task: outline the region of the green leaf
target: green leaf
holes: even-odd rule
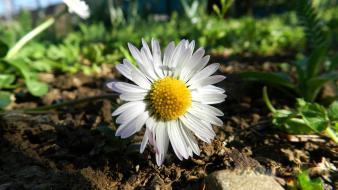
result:
[[[330,119],[334,121],[337,120],[338,122],[338,101],[335,101],[329,106],[328,111],[328,115]]]
[[[277,110],[273,114],[273,118],[272,122],[274,125],[282,130],[292,134],[308,134],[316,132],[306,124],[303,119],[298,118],[296,117],[300,117],[297,114],[289,110],[281,109]]]
[[[215,3],[212,7],[214,11],[217,15],[217,16],[221,17],[222,16],[219,8]]]
[[[30,70],[29,66],[24,60],[20,59],[15,59],[17,60],[11,60],[9,63],[17,69],[22,74],[25,79],[28,79],[33,77],[34,73]]]
[[[320,73],[321,70],[327,54],[327,47],[323,46],[320,46],[315,49],[314,49],[309,58],[307,64],[307,75],[309,79],[316,76]]]
[[[15,59],[17,60],[11,60],[10,64],[17,68],[21,73],[23,76],[25,80],[25,83],[30,93],[35,96],[41,96],[47,93],[48,91],[48,85],[45,83],[37,80],[36,73],[35,73],[32,71],[30,69],[28,65],[24,60],[20,59]]]
[[[2,58],[6,56],[9,49],[8,45],[2,41],[0,39],[0,58]]]
[[[328,35],[324,28],[325,27],[322,21],[318,18],[317,7],[313,7],[312,1],[310,0],[297,0],[299,1],[295,1],[297,6],[296,7],[296,11],[298,18],[298,20],[302,26],[303,26],[306,38],[307,46],[311,48],[312,49],[315,47],[326,45],[328,44]]]
[[[328,81],[333,80],[338,80],[338,71],[329,71],[331,72],[327,72],[320,75],[309,80],[308,84],[311,85],[317,85],[315,86],[321,85]]]
[[[325,130],[328,126],[329,124],[329,120],[327,114],[327,113],[324,107],[316,103],[308,103],[301,99],[297,99],[298,107],[297,109],[305,123],[307,125],[316,132],[320,133],[321,132]]]
[[[279,87],[277,86],[282,86],[292,90],[295,91],[295,87],[288,75],[285,73],[276,73],[258,72],[243,72],[239,74],[240,76],[264,82],[265,83],[273,85]]]
[[[338,71],[332,71],[330,72],[324,73],[307,81],[307,83],[305,84],[307,87],[306,91],[308,99],[308,100],[312,101],[316,97],[318,93],[321,88],[326,82],[334,80],[338,80]]]
[[[285,129],[288,133],[295,134],[312,134],[316,132],[317,131],[315,131],[305,123],[303,119],[296,118],[292,118],[287,120],[286,121],[284,125]]]
[[[42,71],[51,72],[52,70],[53,65],[53,61],[48,59],[40,59],[38,60],[29,62],[31,63],[31,67],[35,70],[38,71]]]
[[[15,79],[15,75],[7,74],[0,74],[0,89],[6,87],[10,86],[14,81]]]
[[[304,85],[307,80],[306,66],[306,62],[307,63],[305,59],[301,59],[303,60],[296,61],[295,63],[297,75],[297,78],[299,82],[302,86],[303,83]]]
[[[0,109],[4,108],[11,103],[11,93],[3,91],[0,91]]]
[[[305,190],[324,190],[323,184],[321,179],[319,178],[318,178],[311,180],[311,179],[306,171],[302,171],[304,172],[300,172],[297,176],[298,182],[298,186],[299,184],[300,189]]]
[[[335,70],[338,66],[338,53],[329,61],[331,62],[329,68],[329,70]]]
[[[36,96],[42,96],[48,92],[48,85],[45,83],[32,79],[26,79],[25,81],[29,92],[33,95]]]
[[[277,109],[275,113],[273,113],[273,118],[285,119],[290,118],[295,114],[292,112],[293,111],[283,109],[279,109],[278,111]],[[280,124],[279,123],[276,123],[276,124]],[[280,123],[281,124],[282,124],[284,123]]]

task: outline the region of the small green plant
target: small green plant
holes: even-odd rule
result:
[[[291,187],[291,189],[312,190],[324,190],[323,182],[322,182],[321,178],[319,178],[311,179],[307,171],[302,171],[297,174],[297,179],[296,183],[294,187]]]
[[[308,101],[314,101],[324,84],[330,81],[338,80],[338,71],[334,67],[338,66],[334,59],[330,62],[331,66],[326,69],[324,64],[328,59],[329,33],[325,31],[324,24],[319,20],[315,10],[312,6],[311,1],[303,0],[298,5],[297,11],[300,22],[305,31],[308,51],[310,52],[308,56],[301,60],[295,62],[294,66],[296,71],[294,79],[286,72],[275,73],[259,72],[245,72],[241,73],[241,76],[260,81],[281,89],[286,90],[296,97],[301,97]]]
[[[0,78],[0,109],[1,109],[7,106],[11,101],[11,93],[7,92],[8,91],[3,91],[3,89],[10,87],[13,82],[14,82],[15,78],[15,76],[10,74],[3,74],[1,71]],[[2,62],[1,58],[5,57],[9,48],[8,47],[4,42],[0,41],[0,64],[1,65],[3,64],[3,60]],[[2,69],[3,71],[3,66],[0,66],[0,72]]]
[[[1,49],[0,64],[1,64],[0,71],[0,109],[6,107],[11,101],[11,95],[10,91],[17,86],[13,84],[15,83],[17,75],[21,75],[24,80],[28,90],[32,95],[36,96],[40,96],[44,94],[48,91],[48,86],[44,83],[39,81],[36,74],[27,64],[24,60],[19,58],[15,59],[7,59],[9,49],[4,42],[0,42]],[[13,72],[13,68],[15,69]]]
[[[296,109],[292,110],[286,109],[278,109],[274,108],[269,99],[267,92],[267,88],[265,86],[263,89],[263,99],[265,103],[269,109],[272,113],[272,122],[275,127],[282,130],[292,134],[324,134],[329,137],[335,142],[338,143],[338,101],[334,101],[327,109],[320,104],[307,102],[302,99],[297,99]]]
[[[201,2],[197,0],[193,0],[190,6],[188,2],[189,1],[183,0],[181,0],[181,3],[182,5],[186,16],[190,19],[191,23],[195,23],[199,21],[200,19],[198,13],[198,9],[201,3]]]
[[[10,48],[8,44],[0,40],[0,64],[1,62],[0,71],[0,109],[4,108],[10,103],[11,97],[11,93],[7,90],[13,88],[13,84],[18,78],[22,78],[24,81],[29,93],[35,96],[42,96],[48,92],[48,87],[47,83],[40,81],[38,77],[37,72],[34,67],[31,66],[31,61],[27,53],[28,51],[24,51],[25,46],[30,42],[36,37],[47,29],[54,24],[59,17],[67,11],[66,10],[54,16],[47,19],[39,25],[24,35]],[[67,6],[79,16],[84,19],[88,18],[90,14],[87,5],[80,1],[74,3],[70,3],[67,1],[63,1]],[[50,70],[50,67],[46,66],[41,62],[37,62],[37,65],[42,66],[42,70]],[[34,47],[32,52],[32,53],[36,55]],[[84,5],[88,9],[82,9]],[[79,9],[79,5],[83,6]],[[88,34],[92,31],[87,31]],[[42,55],[41,54],[41,50],[38,54]]]
[[[212,7],[217,16],[221,19],[225,16],[228,11],[233,4],[234,2],[234,0],[220,0],[220,5],[221,3],[220,9],[218,6],[214,4],[213,7]]]
[[[28,33],[23,37],[10,49],[7,44],[3,42],[0,42],[0,60],[1,64],[0,73],[1,71],[0,80],[0,90],[3,89],[6,91],[1,90],[0,102],[0,108],[6,107],[10,102],[10,98],[11,94],[8,90],[12,89],[14,87],[13,83],[15,82],[17,74],[22,77],[28,90],[32,95],[37,96],[41,96],[48,92],[48,85],[45,83],[38,80],[37,73],[30,67],[25,59],[17,55],[22,49],[24,45],[30,41],[36,36],[54,23],[55,20],[52,18],[46,21],[42,24]],[[15,69],[13,72],[13,68]]]

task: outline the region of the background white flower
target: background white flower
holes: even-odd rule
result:
[[[70,13],[75,13],[83,19],[85,19],[89,18],[90,14],[90,11],[88,6],[84,1],[80,0],[63,0],[63,1],[67,6],[69,10]]]
[[[151,50],[146,42],[142,40],[143,47],[139,50],[131,44],[127,44],[132,55],[136,60],[138,67],[136,67],[126,60],[123,60],[123,64],[118,64],[116,67],[119,72],[135,84],[123,82],[111,82],[107,86],[120,94],[120,98],[127,102],[115,110],[112,115],[117,116],[116,123],[120,125],[115,134],[125,139],[137,132],[145,125],[146,129],[141,145],[140,152],[143,152],[148,142],[153,146],[156,153],[156,161],[159,166],[163,163],[170,142],[175,153],[180,160],[189,158],[194,153],[199,155],[200,151],[196,137],[205,142],[210,143],[215,136],[212,125],[223,125],[223,122],[217,116],[223,116],[222,111],[208,104],[216,104],[224,101],[226,97],[224,90],[213,85],[226,78],[221,75],[211,75],[217,71],[219,67],[218,63],[211,64],[207,66],[210,56],[204,56],[205,52],[204,48],[199,48],[194,52],[195,41],[182,40],[176,47],[172,41],[166,48],[162,58],[161,51],[158,41],[154,40],[151,41]]]

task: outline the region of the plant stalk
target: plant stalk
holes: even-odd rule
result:
[[[267,89],[267,88],[265,85],[263,88],[263,93],[262,91],[263,97],[263,99],[266,105],[271,112],[274,113],[276,112],[276,109],[273,107],[271,102],[268,96]]]
[[[51,26],[55,21],[55,20],[53,17],[48,19],[38,26],[32,30],[24,36],[11,48],[7,54],[6,59],[10,59],[13,58],[24,45],[34,38],[39,34]]]

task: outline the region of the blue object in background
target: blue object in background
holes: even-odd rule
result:
[[[5,15],[9,13],[7,12],[13,13],[11,14],[15,13],[21,9],[28,9],[32,10],[36,9],[40,7],[42,8],[46,7],[50,5],[57,4],[62,2],[62,0],[0,0],[0,15]]]

